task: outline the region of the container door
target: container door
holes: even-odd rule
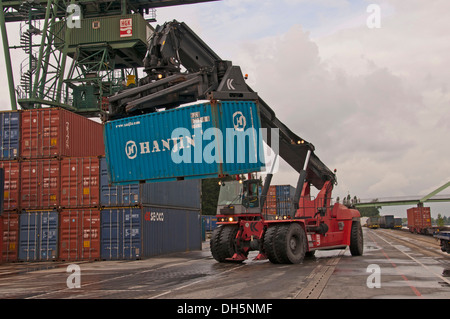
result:
[[[106,209],[101,211],[101,258],[106,260],[119,259],[119,244],[120,232],[119,213],[117,209]]]
[[[20,112],[0,112],[0,146],[2,151],[0,154],[0,160],[10,160],[15,159],[19,157],[20,117]]]
[[[21,213],[20,216],[19,253],[19,260],[28,261],[34,261],[38,259],[38,236],[39,232],[38,227],[39,222],[37,213]]]
[[[119,201],[120,205],[125,206],[134,206],[139,204],[140,202],[140,185],[138,184],[131,184],[129,185],[125,185],[119,186],[120,190],[120,197]]]
[[[60,241],[60,259],[65,260],[95,260],[100,258],[100,214],[99,210],[87,209],[74,210],[64,210],[61,212]]]
[[[60,164],[59,160],[54,159],[50,160],[42,160],[39,167],[40,171],[40,176],[38,182],[41,186],[40,189],[39,208],[47,208],[58,207],[60,203]]]
[[[58,212],[29,212],[20,214],[19,255],[19,259],[25,261],[50,260],[57,258],[58,228]]]
[[[98,158],[90,157],[75,157],[73,158],[64,158],[61,162],[61,206],[65,208],[86,207],[93,207],[98,206],[100,202],[99,195],[99,162]]]
[[[102,207],[106,207],[121,206],[119,199],[120,195],[119,192],[120,186],[116,186],[110,185],[109,180],[108,171],[106,162],[106,158],[101,158],[100,163],[100,203]]]
[[[135,259],[140,258],[141,250],[141,208],[132,208],[123,212],[122,216],[123,220],[122,235],[123,240],[122,245],[122,250],[123,252],[122,257],[125,259]]]
[[[39,250],[40,253],[39,258],[42,260],[52,260],[57,258],[58,236],[58,225],[59,227],[58,218],[58,213],[54,211],[50,212],[44,212],[40,213],[40,217]]]
[[[20,188],[20,166],[19,162],[15,161],[1,161],[0,165],[4,170],[4,177],[5,181],[4,188],[4,202],[3,206],[4,210],[13,210],[19,208],[20,194],[19,192]]]
[[[96,210],[87,209],[82,211],[81,229],[82,231],[81,256],[81,260],[94,260],[99,259],[100,255],[100,211]]]
[[[80,232],[80,228],[79,215],[77,211],[69,211],[62,211],[60,215],[60,237],[59,252],[59,256],[61,260],[75,260],[79,259],[81,246],[79,248],[81,235]]]
[[[3,223],[3,238],[2,261],[5,262],[10,262],[17,261],[18,257],[18,249],[19,227],[19,214],[15,213],[7,212],[2,215]]]
[[[140,208],[121,208],[119,209],[106,209],[101,212],[101,255],[102,259],[136,259],[141,257],[141,224],[140,220],[141,210]]]

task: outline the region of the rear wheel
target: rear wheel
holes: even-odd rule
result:
[[[363,253],[363,235],[361,225],[359,221],[354,221],[352,224],[351,233],[350,246],[349,246],[352,256],[361,256]]]
[[[227,258],[231,258],[236,252],[235,240],[238,230],[238,225],[226,225],[224,226],[220,226],[215,229],[212,235],[210,242],[210,249],[213,257],[219,262],[225,262]]]

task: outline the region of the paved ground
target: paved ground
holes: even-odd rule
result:
[[[348,250],[323,251],[317,252],[315,257],[306,259],[301,265],[276,265],[266,261],[247,261],[241,264],[218,263],[212,258],[208,248],[209,242],[204,242],[204,250],[141,260],[129,261],[107,261],[78,264],[80,271],[80,288],[68,288],[68,277],[70,286],[76,284],[72,273],[67,272],[68,263],[19,263],[0,265],[0,298],[29,299],[59,299],[63,298],[88,299],[111,299],[115,298],[128,299],[236,299],[249,301],[256,299],[272,300],[277,299],[366,299],[429,298],[450,299],[450,255],[441,252],[433,238],[427,237],[425,242],[420,236],[396,230],[373,230],[364,228],[364,256],[352,257]]]

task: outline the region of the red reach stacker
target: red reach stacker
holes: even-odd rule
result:
[[[104,121],[166,110],[178,107],[183,104],[203,100],[210,100],[212,104],[221,101],[251,101],[257,105],[261,127],[267,130],[266,143],[270,148],[272,140],[279,141],[279,156],[299,174],[295,196],[291,206],[291,215],[276,219],[270,219],[262,213],[273,174],[267,174],[261,194],[257,190],[259,181],[251,179],[245,181],[222,182],[217,214],[219,227],[214,231],[211,241],[211,252],[215,259],[220,262],[245,260],[251,250],[259,251],[257,259],[267,258],[274,263],[300,263],[306,255],[313,255],[317,249],[342,249],[350,246],[351,255],[361,255],[363,251],[363,240],[359,212],[338,203],[331,205],[332,190],[336,182],[335,173],[322,163],[314,152],[314,146],[294,133],[276,117],[275,113],[246,82],[247,76],[243,75],[239,66],[233,65],[231,61],[223,60],[184,23],[174,20],[157,27],[149,40],[148,52],[144,60],[144,69],[147,75],[139,81],[138,87],[125,90],[109,98],[109,112],[103,115]],[[320,191],[314,200],[310,192],[311,185]],[[274,139],[268,136],[277,131],[279,136]]]
[[[293,210],[293,216],[265,216],[260,209],[264,204],[264,198],[258,196],[257,188],[260,180],[247,180],[242,182],[235,181],[223,182],[219,197],[217,218],[219,227],[214,230],[210,243],[211,251],[214,258],[220,262],[234,261],[239,262],[246,260],[250,251],[255,250],[260,251],[255,260],[269,259],[273,263],[289,263],[296,264],[302,262],[305,256],[313,256],[316,250],[343,249],[349,246],[352,256],[358,256],[363,254],[363,238],[359,212],[338,203],[331,205],[331,193],[333,186],[332,181],[326,181],[315,199],[311,197],[309,181],[304,181],[302,187],[297,192],[298,203]]]

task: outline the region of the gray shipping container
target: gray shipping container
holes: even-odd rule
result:
[[[384,216],[380,216],[379,223],[380,228],[383,228],[390,229],[394,228],[394,216],[392,215],[386,215]]]
[[[160,208],[148,206],[144,206],[142,213],[142,240],[143,246],[141,251],[143,257],[150,257],[170,253],[197,250],[201,250],[202,245],[201,230],[201,218],[200,211],[195,211],[179,209],[164,208]]]
[[[197,250],[201,250],[202,243],[201,232],[201,218],[199,210],[195,210],[164,208],[151,206],[144,206],[140,208],[133,207],[123,208],[110,208],[102,210],[101,215],[101,257],[108,260],[115,259],[135,259],[155,256],[172,253]]]
[[[186,180],[141,184],[141,203],[145,205],[155,205],[162,206],[179,207],[197,209],[201,209],[201,182],[200,178],[195,180]]]
[[[102,158],[100,162],[101,174],[100,182],[101,206],[106,207],[121,207],[141,205],[154,205],[168,207],[183,207],[197,209],[201,209],[201,180],[186,180],[124,185],[112,185],[109,183],[108,172],[106,162],[106,158]]]

